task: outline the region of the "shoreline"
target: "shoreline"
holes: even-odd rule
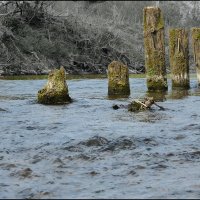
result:
[[[48,74],[44,74],[46,75],[8,75],[4,76],[0,75],[0,80],[37,80],[48,79]],[[107,78],[107,74],[66,74],[66,80],[81,79],[97,79],[97,78],[101,79],[105,79]],[[129,73],[129,78],[146,78],[146,74],[145,73],[141,74],[137,74]],[[195,72],[192,72],[188,75],[190,75],[190,79],[197,79],[197,76]],[[171,75],[169,72],[167,75],[168,80],[169,79],[171,79]]]

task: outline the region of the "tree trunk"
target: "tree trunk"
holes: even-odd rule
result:
[[[164,22],[162,14],[160,8],[156,7],[148,7],[144,8],[144,37],[145,59],[145,66],[147,81],[147,87],[149,91],[162,90],[166,91],[168,87],[167,84],[167,78],[166,74],[165,57],[164,36]]]
[[[193,48],[194,60],[196,68],[197,77],[198,85],[200,85],[200,28],[192,28],[192,44]]]
[[[188,88],[190,87],[189,78],[189,60],[188,35],[188,31],[187,31],[184,29],[170,29],[169,32],[169,51],[170,63],[171,73],[172,83],[172,87],[177,87]]]

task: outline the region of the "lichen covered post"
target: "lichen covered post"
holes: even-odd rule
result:
[[[64,67],[61,67],[60,70],[55,69],[49,73],[48,80],[47,84],[44,87],[44,88],[38,91],[38,102],[42,104],[63,104],[71,102],[71,98],[68,93],[68,87],[66,83],[66,78],[65,71]]]
[[[191,29],[192,35],[192,42],[193,50],[194,60],[196,68],[197,77],[198,85],[200,85],[200,28],[193,28]]]
[[[144,38],[145,60],[145,66],[147,82],[147,87],[149,91],[154,91],[159,90],[166,91],[168,87],[167,84],[167,78],[165,62],[165,56],[164,35],[164,22],[162,14],[160,8],[156,7],[146,7],[143,11],[144,33]]]
[[[173,88],[177,87],[186,88],[186,89],[190,87],[189,74],[189,50],[188,31],[184,29],[180,28],[176,28],[178,29],[170,29],[169,32],[169,51],[170,67],[171,71],[172,87]]]
[[[130,94],[129,76],[129,70],[127,66],[122,63],[118,61],[114,61],[110,63],[108,67],[108,96],[129,96]]]

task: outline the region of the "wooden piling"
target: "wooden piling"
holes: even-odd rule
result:
[[[164,36],[164,22],[163,17],[161,11],[161,9],[157,7],[146,7],[143,11],[144,33],[144,38],[145,60],[145,66],[147,82],[147,87],[149,91],[154,91],[159,90],[166,91],[168,87],[167,84],[167,79],[165,61],[165,57]]]
[[[108,69],[108,95],[111,96],[117,96],[115,95],[124,96],[122,95],[129,96],[130,94],[129,76],[129,74],[128,67],[122,63],[117,61],[113,61],[113,62],[109,64]]]
[[[191,29],[192,37],[192,44],[193,50],[194,60],[196,68],[197,77],[198,85],[200,85],[200,28],[195,28],[197,27]]]
[[[189,48],[188,43],[189,45],[188,36],[188,31],[184,29],[180,28],[176,28],[178,29],[170,29],[169,32],[169,52],[170,64],[172,83],[172,88],[179,87],[185,88],[189,88],[190,87],[189,74]]]
[[[48,80],[48,81],[44,87],[44,88],[38,91],[38,103],[45,104],[50,104],[54,105],[59,104],[64,104],[72,102],[72,100],[70,96],[69,97],[68,87],[66,82],[66,78],[65,71],[64,67],[61,67],[58,71],[58,69],[53,70],[49,73]]]

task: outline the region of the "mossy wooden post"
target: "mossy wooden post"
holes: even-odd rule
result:
[[[198,85],[200,85],[200,28],[192,28],[191,33],[192,31],[192,44],[193,48],[194,60],[196,68],[197,77]]]
[[[129,96],[130,94],[129,76],[129,70],[127,66],[122,63],[118,61],[114,61],[110,63],[108,67],[108,96]]]
[[[68,93],[68,87],[66,83],[66,78],[65,71],[64,67],[61,67],[60,70],[55,69],[49,73],[48,80],[47,84],[44,87],[44,88],[38,91],[38,102],[42,104],[63,104],[71,102],[71,98]]]
[[[164,35],[164,22],[162,14],[160,8],[156,7],[147,7],[143,9],[144,31],[144,37],[145,59],[145,66],[147,82],[147,87],[149,91],[154,91],[159,90],[166,91],[168,87],[167,84],[167,79],[165,61],[165,56]]]
[[[186,89],[190,87],[189,78],[189,48],[188,43],[189,45],[188,36],[188,31],[184,29],[178,28],[176,29],[170,29],[169,32],[169,52],[170,64],[171,72],[172,84],[172,88],[177,87],[186,88]]]

